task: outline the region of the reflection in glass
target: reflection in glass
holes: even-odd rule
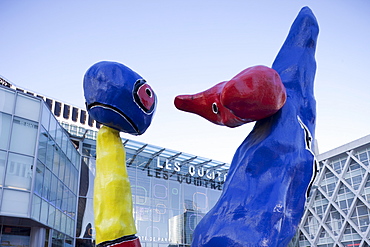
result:
[[[32,177],[33,158],[21,155],[10,153],[8,159],[7,165],[5,182],[5,186],[18,189],[26,190],[30,190]]]
[[[197,192],[193,194],[193,201],[196,206],[195,207],[196,209],[204,212],[207,211],[208,207],[208,198],[206,194],[201,192]]]
[[[167,197],[167,187],[165,185],[161,184],[155,184],[153,188],[153,196],[156,198],[162,199],[166,199]]]

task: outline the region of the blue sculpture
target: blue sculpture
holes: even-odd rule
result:
[[[150,125],[156,108],[156,95],[152,89],[141,76],[124,65],[120,63],[107,61],[102,61],[91,66],[85,74],[83,84],[87,110],[92,118],[104,125],[120,131],[135,135],[142,135]]]
[[[287,98],[281,109],[271,116],[258,120],[254,128],[237,150],[232,161],[226,182],[221,197],[215,205],[200,222],[194,231],[192,247],[203,247],[232,246],[236,247],[255,246],[286,246],[295,234],[299,223],[304,211],[304,206],[309,189],[316,173],[316,163],[312,148],[312,141],[314,137],[316,112],[316,106],[313,89],[313,85],[316,68],[316,63],[314,58],[318,33],[318,24],[312,12],[308,7],[303,7],[293,24],[287,38],[275,60],[272,67],[280,76],[281,80],[285,87]],[[187,102],[192,105],[192,97],[185,99],[181,96],[175,100],[183,109]]]

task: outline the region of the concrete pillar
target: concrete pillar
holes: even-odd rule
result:
[[[46,234],[46,230],[45,228],[37,227],[32,227],[31,230],[30,242],[30,246],[38,246],[43,247],[47,247],[49,246],[44,246]]]

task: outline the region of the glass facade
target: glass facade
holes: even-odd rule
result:
[[[0,214],[1,222],[11,222],[11,218],[22,218],[22,225],[0,224],[2,229],[0,237],[1,246],[42,246],[46,243],[52,246],[73,246],[75,233],[78,187],[80,168],[80,155],[71,141],[68,134],[61,126],[41,99],[13,90],[0,86]]]
[[[227,164],[190,155],[146,144],[135,142],[131,140],[123,139],[126,152],[126,159],[133,197],[134,209],[134,217],[137,229],[137,235],[140,239],[143,247],[190,246],[193,231],[199,221],[217,201],[221,192],[228,168]],[[96,146],[93,140],[85,139],[82,144],[82,156],[81,177],[76,246],[93,246],[94,240],[94,230],[92,202],[93,198],[93,180],[95,173]]]

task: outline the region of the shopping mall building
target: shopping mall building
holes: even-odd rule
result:
[[[96,152],[96,133],[100,126],[83,109],[18,88],[0,77],[0,246],[94,246],[94,227],[92,202]],[[229,166],[225,163],[122,138],[127,153],[126,162],[131,183],[134,206],[134,217],[142,247],[162,247],[189,246],[195,226],[208,210],[215,204],[222,190]],[[370,135],[319,156],[320,172],[307,204],[307,208],[296,236],[290,246],[370,246],[370,230],[369,226],[370,208],[370,178],[369,173]]]

